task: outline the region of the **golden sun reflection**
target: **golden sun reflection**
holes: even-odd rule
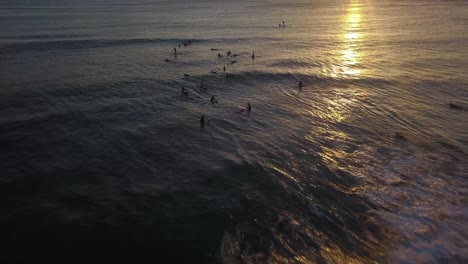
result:
[[[341,38],[343,45],[340,54],[341,69],[339,71],[345,78],[356,77],[361,74],[361,70],[356,68],[359,64],[362,58],[362,54],[360,53],[358,49],[362,40],[361,27],[361,18],[360,7],[353,6],[348,9],[345,21],[345,25],[344,32]]]

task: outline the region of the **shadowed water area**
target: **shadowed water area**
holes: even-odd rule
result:
[[[268,0],[250,1],[16,1],[0,0],[0,229],[5,246],[0,258],[11,262],[47,260],[65,263],[98,261],[119,263],[147,259],[160,263],[468,263],[468,230],[468,5],[466,1],[437,1],[433,0],[395,1],[302,1]],[[206,120],[203,128],[199,125],[202,114]],[[449,102],[461,107],[450,109]],[[218,103],[209,102],[214,94]],[[228,51],[239,56],[227,56]]]

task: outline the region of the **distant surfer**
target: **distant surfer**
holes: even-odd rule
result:
[[[451,101],[449,104],[449,108],[452,109],[454,109],[461,110],[462,108],[463,107],[452,103]]]
[[[210,100],[212,104],[216,104],[215,103],[217,104],[219,102],[214,98],[216,97],[213,95]]]
[[[201,127],[204,127],[205,121],[204,115],[203,114],[200,120],[200,123]]]
[[[223,66],[223,72],[226,72],[226,68],[227,67]]]
[[[177,49],[176,48],[172,49],[174,50],[174,55],[177,55]]]
[[[282,22],[283,27],[285,27],[285,21]]]
[[[301,91],[303,86],[302,80],[298,83],[298,86]]]
[[[403,141],[407,141],[406,137],[401,134],[402,133],[396,132],[395,135],[395,139],[398,140]]]
[[[252,107],[251,107],[250,103],[247,103],[247,108],[245,107],[238,106],[240,112],[244,112],[246,109],[248,113],[249,112],[250,112]]]
[[[252,60],[256,59],[255,58],[255,55],[253,51],[252,53]]]

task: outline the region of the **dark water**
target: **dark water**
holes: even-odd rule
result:
[[[468,80],[468,5],[466,1],[286,1],[282,0],[266,1],[1,1],[0,6],[0,210],[1,235],[5,244],[0,255],[10,263],[44,260],[59,262],[138,262],[145,259],[161,263],[468,263]],[[448,108],[450,102],[464,107],[460,110]],[[238,111],[249,102],[253,111]],[[180,94],[181,85],[187,89],[189,97]],[[226,58],[228,49],[240,56]],[[219,104],[210,104],[210,96],[215,95]],[[199,121],[203,114],[207,121],[203,129]],[[406,140],[395,138],[395,131],[403,134]],[[221,67],[225,66],[229,76],[225,76]],[[207,89],[199,89],[202,79]],[[191,45],[176,47],[191,40]],[[298,90],[299,80],[305,85]]]

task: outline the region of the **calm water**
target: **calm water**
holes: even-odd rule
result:
[[[464,1],[415,0],[411,1],[288,1],[284,0],[234,1],[1,1],[0,6],[0,211],[2,240],[8,244],[1,256],[26,261],[42,259],[69,262],[99,258],[108,262],[146,258],[164,263],[163,258],[188,263],[468,263],[468,3]],[[450,102],[465,107],[461,111],[447,107]],[[249,102],[253,111],[238,111]],[[395,139],[395,131],[404,135],[407,140]],[[228,49],[240,56],[226,58]],[[212,105],[209,98],[214,94],[219,103]],[[199,121],[203,114],[207,121],[203,129]],[[180,95],[184,85],[190,96]],[[191,39],[192,45],[176,47]],[[286,27],[277,27],[284,19]],[[206,89],[199,89],[203,79]],[[305,85],[298,90],[299,80]]]

